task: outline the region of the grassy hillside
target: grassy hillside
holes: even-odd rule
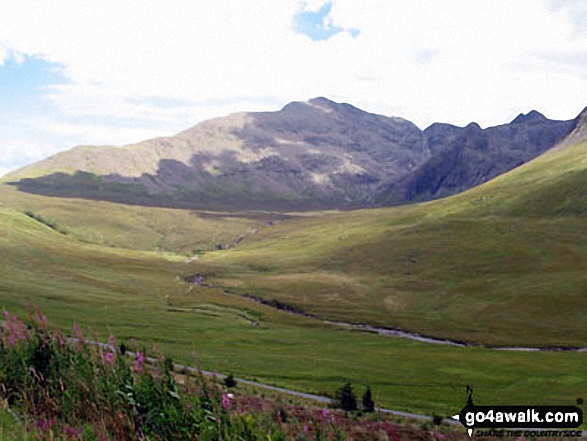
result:
[[[371,385],[378,400],[385,406],[418,412],[448,414],[463,407],[465,383],[473,385],[477,403],[568,404],[587,393],[584,381],[587,372],[582,353],[511,352],[424,344],[338,328],[310,318],[288,314],[237,295],[247,293],[283,302],[328,318],[400,327],[427,334],[496,345],[587,345],[587,336],[584,328],[587,243],[584,188],[587,165],[587,145],[583,144],[548,154],[488,184],[449,199],[401,208],[292,216],[268,227],[268,217],[241,217],[32,196],[3,188],[0,192],[0,306],[22,314],[25,304],[37,304],[59,325],[68,329],[74,320],[93,328],[103,340],[112,332],[124,340],[135,338],[148,346],[153,342],[177,361],[310,392],[332,392],[348,378],[358,385]],[[187,264],[184,255],[230,239],[251,230],[239,245],[228,250],[209,252]],[[217,288],[189,285],[183,279],[198,272]],[[177,253],[152,251],[159,248]]]
[[[178,361],[224,372],[312,392],[333,392],[347,377],[358,385],[371,385],[379,402],[390,407],[427,413],[448,414],[464,405],[464,384],[473,384],[479,401],[498,403],[566,403],[587,392],[583,380],[587,374],[581,353],[524,353],[443,347],[418,343],[329,327],[313,320],[284,313],[239,297],[224,294],[218,290],[190,286],[179,277],[191,272],[181,258],[166,254],[107,248],[83,243],[59,233],[21,213],[7,209],[0,209],[0,306],[22,314],[24,304],[37,304],[60,326],[69,329],[74,320],[95,330],[98,338],[106,338],[111,331],[124,341],[134,338],[148,346],[153,343]]]
[[[175,252],[187,255],[233,245],[239,236],[250,235],[267,226],[269,222],[282,218],[283,216],[260,213],[217,213],[180,209],[146,207],[80,199],[48,197],[20,192],[8,185],[0,184],[0,207],[8,207],[18,211],[32,215],[38,219],[54,225],[62,232],[80,241],[111,247],[116,247],[150,251],[158,250]]]
[[[587,310],[587,224],[584,217],[587,212],[587,144],[583,143],[563,150],[553,151],[486,184],[451,198],[413,206],[318,216],[279,224],[233,250],[211,254],[193,264],[194,270],[209,276],[209,282],[236,292],[277,300],[327,318],[402,328],[430,335],[492,345],[587,346],[587,334],[583,319]]]

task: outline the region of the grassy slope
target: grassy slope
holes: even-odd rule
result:
[[[584,218],[587,211],[587,144],[580,144],[561,151],[551,152],[491,182],[451,198],[414,206],[309,217],[303,220],[282,223],[236,249],[210,255],[194,264],[199,271],[210,274],[212,282],[238,292],[278,299],[324,317],[403,328],[431,335],[493,345],[587,346],[587,329],[584,325],[587,308],[587,225]]]
[[[411,411],[448,414],[464,405],[464,384],[474,385],[477,403],[506,403],[569,404],[587,392],[584,382],[587,370],[581,353],[523,353],[442,347],[329,328],[309,319],[285,314],[219,290],[190,287],[180,277],[198,271],[210,272],[211,280],[245,291],[283,299],[315,312],[348,320],[397,325],[427,333],[499,344],[586,344],[587,338],[582,328],[585,238],[583,185],[587,159],[582,145],[543,157],[486,185],[450,199],[404,208],[309,216],[285,221],[246,238],[243,245],[229,251],[215,252],[187,265],[176,255],[100,247],[77,240],[100,242],[93,234],[104,234],[105,244],[154,250],[163,236],[169,244],[161,247],[185,252],[204,243],[222,222],[238,222],[226,237],[258,224],[243,218],[206,218],[204,224],[188,223],[178,234],[169,232],[193,217],[188,211],[154,209],[22,195],[3,189],[0,194],[0,305],[19,312],[26,303],[38,304],[59,325],[69,327],[74,319],[94,328],[102,338],[112,331],[125,340],[134,336],[142,342],[153,341],[177,360],[192,363],[191,351],[196,351],[196,361],[208,368],[313,392],[332,391],[348,377],[358,384],[371,384],[383,405]],[[18,212],[31,210],[59,224],[71,233],[66,237]],[[148,220],[165,232],[154,237]],[[185,248],[181,247],[194,234],[194,242]],[[250,319],[259,321],[259,327],[251,326]]]
[[[442,347],[329,328],[306,318],[289,315],[213,289],[192,288],[177,277],[191,271],[175,256],[88,245],[60,234],[16,211],[0,208],[0,294],[1,306],[20,313],[25,303],[38,304],[60,326],[69,327],[74,319],[95,329],[99,338],[105,338],[110,331],[125,340],[135,336],[141,343],[152,341],[178,361],[194,363],[192,351],[202,367],[314,392],[332,391],[341,385],[344,378],[351,378],[357,385],[370,383],[382,404],[406,410],[448,414],[464,404],[463,385],[474,384],[478,400],[497,403],[509,402],[565,403],[587,392],[583,380],[587,374],[582,354],[565,353],[557,354],[522,353]],[[260,326],[252,326],[244,316],[259,321]]]
[[[89,200],[47,197],[20,192],[7,185],[0,185],[0,209],[3,205],[22,212],[31,212],[46,220],[56,224],[70,236],[82,241],[105,246],[154,251],[159,250],[176,252],[188,255],[196,252],[215,249],[219,245],[231,245],[236,237],[248,234],[265,226],[274,216],[267,214],[258,214],[250,216],[221,213],[209,213],[190,210],[145,207]]]

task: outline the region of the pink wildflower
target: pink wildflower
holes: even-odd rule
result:
[[[136,360],[134,364],[133,368],[135,371],[136,372],[143,372],[144,356],[141,352],[137,352],[136,355]]]
[[[38,319],[42,329],[45,330],[47,329],[47,317],[43,315],[40,308],[36,306],[35,311],[37,318]]]
[[[79,341],[83,343],[84,339],[82,331],[77,322],[74,322],[72,329],[74,334]]]
[[[6,335],[6,332],[3,332],[4,342],[12,346],[16,345],[18,341],[29,340],[29,334],[26,325],[19,320],[16,316],[11,315],[8,311],[4,311],[4,315],[6,319],[8,328],[8,335]]]
[[[105,363],[111,365],[113,365],[115,362],[114,354],[110,352],[108,352],[105,356]]]
[[[321,413],[322,413],[322,416],[325,420],[329,415],[329,410],[326,408],[324,408]]]
[[[221,404],[223,409],[225,409],[225,410],[229,408],[231,404],[233,399],[234,399],[234,395],[230,394],[223,394]]]
[[[385,429],[389,438],[393,441],[401,441],[401,439],[398,435],[393,425],[392,425],[388,422],[384,422]]]
[[[56,421],[52,419],[48,420],[45,420],[41,418],[37,422],[37,428],[43,431],[47,431],[51,429],[52,427],[56,425]]]
[[[72,427],[67,426],[64,430],[65,435],[72,438],[81,436],[82,432],[82,429],[76,429]]]

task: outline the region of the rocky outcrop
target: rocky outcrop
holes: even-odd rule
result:
[[[554,121],[546,118],[538,112],[533,111],[525,115],[521,114],[508,124],[482,129],[477,124],[472,123],[461,129],[452,127],[439,127],[435,124],[424,131],[425,139],[434,150],[432,157],[399,186],[403,192],[399,199],[406,201],[429,200],[457,193],[486,182],[540,155],[566,137],[575,125],[574,121]]]

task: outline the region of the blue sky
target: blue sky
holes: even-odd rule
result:
[[[519,113],[537,109],[550,118],[573,119],[587,104],[587,2],[576,0],[445,0],[433,3],[426,0],[370,0],[368,9],[360,0],[269,0],[196,2],[181,0],[171,3],[159,0],[149,2],[104,0],[98,4],[66,0],[40,4],[34,0],[4,0],[0,4],[0,174],[79,144],[125,145],[152,137],[171,135],[210,118],[234,112],[276,110],[288,102],[322,96],[352,104],[369,111],[408,118],[422,128],[435,121],[464,125],[473,120],[484,126],[506,123]]]
[[[13,55],[5,59],[3,65],[0,69],[0,94],[2,101],[1,112],[11,115],[20,114],[25,115],[42,114],[52,110],[50,104],[42,97],[48,92],[51,85],[68,83],[67,79],[63,74],[59,65],[26,54],[21,60]]]
[[[325,2],[317,11],[303,9],[296,13],[294,17],[295,29],[296,31],[309,37],[314,41],[325,41],[342,32],[348,32],[352,37],[357,38],[361,31],[353,28],[349,29],[345,29],[339,26],[334,25],[328,20],[332,9],[332,1]]]

